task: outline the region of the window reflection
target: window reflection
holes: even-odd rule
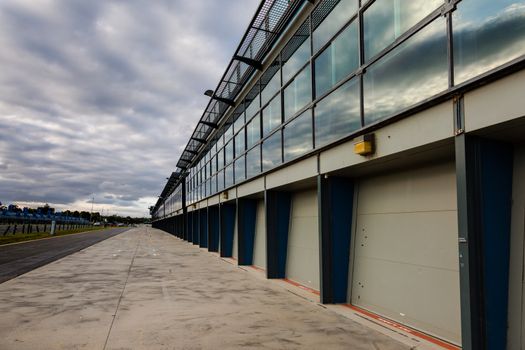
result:
[[[234,183],[234,177],[233,164],[231,164],[227,166],[224,171],[225,184],[225,188],[227,188],[233,185]]]
[[[234,156],[234,152],[233,141],[231,141],[227,143],[224,149],[225,151],[225,163],[226,165],[230,163],[233,160]]]
[[[309,37],[309,24],[307,20],[297,31],[289,41],[282,51],[283,67],[282,66],[283,80],[283,84],[293,77],[295,73],[300,70],[309,59],[311,54]]]
[[[454,82],[457,84],[488,71],[525,54],[525,2],[513,0],[480,0],[476,1],[465,0],[458,4],[457,10],[453,12],[454,74]]]
[[[279,130],[263,142],[262,147],[262,161],[263,171],[266,171],[274,167],[282,162],[281,132],[280,130]]]
[[[278,67],[275,73],[261,93],[262,105],[264,105],[279,91],[280,87],[280,73],[278,69]],[[268,68],[271,69],[273,68]]]
[[[343,78],[358,68],[359,63],[358,40],[357,22],[352,22],[315,60],[315,76],[316,96],[320,96]]]
[[[365,124],[369,124],[417,103],[448,88],[447,40],[446,33],[446,21],[444,17],[440,17],[367,69],[364,75],[364,98]]]
[[[318,51],[355,13],[357,9],[357,0],[324,0],[314,11],[312,15],[312,24],[314,29],[312,38],[313,42],[313,47],[314,53]],[[325,19],[320,18],[326,11],[331,11]],[[322,22],[317,26],[318,20],[322,20]]]
[[[235,161],[235,183],[239,183],[241,181],[245,179],[245,157],[243,156]]]
[[[294,80],[285,88],[284,93],[284,99],[285,121],[291,117],[302,108],[308,104],[311,100],[312,96],[311,90],[311,81],[310,68],[308,65],[302,72],[298,74]]]
[[[257,113],[260,107],[259,102],[259,95],[257,95],[253,100],[249,102],[250,103],[249,105],[246,109],[246,118],[248,119],[250,118]],[[247,102],[248,103],[248,99]]]
[[[222,191],[224,188],[224,170],[222,170],[218,173],[217,178],[217,191]]]
[[[232,138],[234,133],[233,130],[233,124],[231,123],[225,125],[226,129],[224,136],[225,142],[226,142]]]
[[[260,146],[256,146],[251,150],[247,152],[246,158],[247,178],[253,177],[261,172],[261,161],[260,159],[261,155]]]
[[[244,112],[237,117],[237,118],[234,123],[234,132],[238,132],[244,125],[245,123],[244,116]]]
[[[218,153],[218,170],[223,168],[224,164],[224,149],[221,149]]]
[[[215,156],[213,157],[212,158],[212,159],[210,163],[210,174],[214,174],[217,170],[216,161],[217,163],[217,157]]]
[[[237,157],[244,153],[245,149],[245,129],[242,129],[235,137],[235,157]]]
[[[403,34],[409,29],[423,19],[434,10],[445,2],[442,0],[377,0],[365,11],[363,16],[364,38],[364,48],[365,60],[369,59],[385,48]]]
[[[258,142],[261,136],[260,135],[260,120],[259,115],[256,115],[247,125],[246,129],[247,135],[247,148],[251,147],[253,145],[257,142]]]
[[[284,158],[285,162],[298,157],[308,152],[313,148],[312,131],[312,114],[311,110],[307,110],[302,114],[284,127]]]
[[[268,105],[268,106],[264,108],[262,118],[263,116],[263,136],[267,135],[270,131],[274,129],[281,124],[281,98],[278,94]]]

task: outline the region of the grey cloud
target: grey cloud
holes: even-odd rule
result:
[[[114,1],[53,0],[45,4],[26,0],[7,0],[0,3],[0,66],[4,67],[0,72],[0,201],[46,202],[64,205],[80,202],[89,207],[91,194],[95,193],[95,203],[111,205],[122,208],[123,213],[146,213],[142,199],[158,195],[176,162],[207,102],[201,91],[215,86],[259,1],[232,0],[207,2],[161,1],[154,3],[140,0]]]

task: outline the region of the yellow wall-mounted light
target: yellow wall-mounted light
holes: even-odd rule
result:
[[[354,144],[354,153],[360,155],[364,156],[372,154],[375,152],[375,141],[374,134],[367,134],[359,137],[355,139]]]

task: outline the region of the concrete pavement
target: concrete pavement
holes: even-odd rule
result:
[[[45,239],[41,239],[0,246],[0,283],[20,275],[85,248],[121,233],[129,228],[113,228],[111,229],[74,234],[62,236],[50,237]]]
[[[275,283],[267,281],[224,261],[217,256],[160,231],[148,227],[131,230],[11,280],[0,285],[0,349],[240,349],[250,348],[273,349],[408,349],[410,348],[377,331],[366,327],[333,311],[292,293]]]

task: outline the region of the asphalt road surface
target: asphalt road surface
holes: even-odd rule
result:
[[[86,248],[92,245],[119,234],[130,228],[114,228],[112,229],[104,230],[61,236],[55,238],[31,241],[10,245],[0,246],[0,283],[4,282],[44,265]]]

